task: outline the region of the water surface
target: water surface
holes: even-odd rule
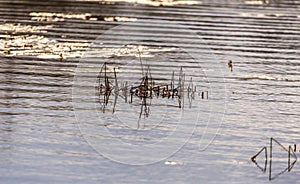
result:
[[[1,183],[8,183],[189,183],[266,183],[269,179],[269,161],[265,174],[249,159],[266,145],[269,154],[270,138],[273,137],[286,147],[295,143],[298,147],[295,155],[299,156],[300,129],[298,125],[300,104],[299,97],[300,75],[299,50],[300,32],[299,1],[199,1],[195,5],[156,6],[149,4],[131,4],[126,2],[104,3],[88,1],[38,2],[18,0],[14,1],[1,1],[0,36],[1,49],[0,86],[0,141]],[[194,133],[194,116],[185,116],[185,123],[178,125],[176,116],[182,109],[176,107],[179,100],[170,98],[153,98],[148,118],[143,116],[138,127],[140,111],[139,101],[137,97],[132,105],[125,102],[125,98],[119,97],[115,114],[97,111],[97,116],[108,119],[90,125],[84,124],[90,122],[88,118],[80,123],[76,119],[76,95],[74,99],[74,77],[81,62],[87,63],[87,73],[82,73],[89,82],[82,84],[84,92],[94,86],[93,77],[98,75],[99,67],[106,61],[119,69],[118,76],[120,85],[127,81],[135,85],[140,83],[141,67],[135,45],[126,50],[123,43],[132,43],[141,46],[141,57],[145,67],[150,64],[151,73],[160,84],[171,81],[173,70],[177,81],[181,65],[185,67],[188,78],[192,77],[195,84],[200,91],[209,91],[209,99],[202,99],[198,95],[189,109],[190,102],[186,99],[184,113],[201,114]],[[122,159],[134,161],[158,161],[149,165],[133,166],[112,161],[102,154],[97,141],[104,141],[118,140],[135,145],[140,145],[158,142],[169,135],[177,127],[176,136],[169,140],[172,145],[183,142],[190,134],[191,137],[179,151],[163,159],[155,158],[162,153],[169,153],[166,147],[153,149],[153,157],[147,155],[136,157],[141,153],[123,154],[129,149],[120,147],[119,152],[112,153]],[[286,153],[279,145],[274,143],[272,170],[274,176],[287,168]],[[297,162],[290,172],[286,172],[272,179],[273,183],[290,183],[299,181],[300,172]],[[97,94],[90,98],[80,98],[83,109],[89,111],[97,99]],[[111,128],[113,138],[107,138],[98,132],[105,127]],[[110,119],[116,114],[127,124],[118,124]],[[230,58],[233,62],[233,73],[228,68],[227,63]],[[112,111],[114,99],[112,94],[111,102],[107,108],[108,112]],[[111,144],[112,149],[106,146],[103,150],[114,150],[119,145]],[[264,160],[260,158],[257,163],[264,167]],[[126,28],[123,32],[117,32],[124,28],[124,20]],[[206,146],[213,139],[212,143]]]

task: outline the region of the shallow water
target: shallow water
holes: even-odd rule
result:
[[[1,54],[0,81],[0,159],[1,183],[188,183],[267,183],[270,175],[270,138],[273,137],[286,148],[290,145],[297,144],[296,154],[299,158],[300,129],[298,125],[300,102],[299,98],[300,74],[299,34],[300,30],[299,1],[200,1],[195,5],[155,6],[144,4],[133,5],[125,2],[109,3],[70,1],[35,2],[34,1],[0,1],[1,17],[0,48],[7,54]],[[119,86],[135,86],[140,84],[143,74],[148,68],[154,81],[160,85],[170,84],[174,71],[174,85],[178,86],[181,66],[185,75],[185,89],[180,108],[178,98],[156,96],[148,98],[145,107],[139,97],[133,96],[133,103],[128,103],[131,93],[126,93],[124,89],[114,90],[107,105],[103,105],[103,97],[97,93],[97,77],[104,75],[99,72],[105,61],[110,70],[108,74],[111,85],[115,86],[113,68],[115,68]],[[291,170],[280,174],[287,166],[287,152],[273,141],[272,173],[271,178],[274,183],[293,183],[298,181],[300,172],[297,161]],[[249,159],[265,146],[267,147],[268,159],[265,173]],[[194,99],[187,91],[189,84],[197,87]],[[262,154],[256,159],[260,167],[264,168],[265,162]],[[233,60],[233,72],[230,71],[227,65],[228,60]],[[208,98],[201,99],[201,92],[208,92]],[[18,28],[11,31],[10,24]],[[29,40],[20,36],[31,36]],[[49,12],[44,14],[31,12]]]

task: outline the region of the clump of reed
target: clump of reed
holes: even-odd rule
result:
[[[150,66],[147,67],[146,72],[142,65],[142,77],[138,85],[129,85],[127,81],[119,86],[118,82],[117,73],[115,68],[108,67],[107,63],[104,63],[99,72],[97,80],[97,90],[100,104],[103,111],[104,112],[107,105],[111,96],[114,95],[115,98],[113,106],[113,113],[117,102],[118,95],[123,97],[126,103],[133,103],[133,99],[136,97],[141,99],[141,105],[145,115],[148,116],[149,112],[149,106],[146,99],[159,98],[166,98],[175,100],[177,98],[178,102],[177,108],[183,108],[184,100],[185,95],[190,103],[194,99],[197,94],[201,99],[208,99],[208,91],[199,91],[194,83],[191,77],[186,87],[186,75],[183,71],[183,67],[180,67],[177,77],[173,71],[169,81],[169,82],[160,83],[155,81],[151,74]],[[175,80],[176,77],[178,80]]]

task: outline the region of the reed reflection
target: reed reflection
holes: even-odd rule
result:
[[[141,118],[148,118],[151,114],[151,107],[163,104],[164,108],[171,108],[184,109],[184,99],[186,98],[188,104],[188,108],[193,108],[192,102],[195,100],[208,99],[208,91],[200,91],[195,83],[192,77],[187,82],[185,78],[184,67],[180,67],[178,73],[172,72],[169,80],[166,79],[165,82],[157,81],[151,74],[150,65],[145,69],[142,65],[142,76],[137,85],[132,85],[138,83],[135,81],[126,81],[123,83],[119,83],[117,70],[115,66],[111,66],[105,62],[99,72],[97,77],[96,94],[100,108],[101,113],[110,113],[114,114],[116,111],[117,104],[123,103],[130,104],[134,106],[140,106],[138,125],[138,128]],[[172,105],[164,104],[165,100],[172,101]],[[160,101],[160,104],[153,103],[154,98]],[[111,105],[112,109],[109,108]]]

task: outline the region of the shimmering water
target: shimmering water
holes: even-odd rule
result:
[[[41,2],[21,1],[0,1],[0,47],[2,51],[0,57],[0,173],[0,183],[185,183],[265,183],[269,181],[270,167],[269,157],[265,173],[249,159],[265,146],[270,155],[270,137],[274,138],[285,147],[296,144],[296,156],[299,157],[300,141],[299,115],[300,57],[299,49],[300,33],[299,1],[194,1],[193,5],[183,4],[174,6],[170,3],[160,7],[147,1],[137,1],[141,4],[131,4],[125,1],[100,3],[96,1],[62,1]],[[147,106],[137,97],[133,95],[133,103],[128,103],[130,96],[124,88],[139,85],[148,68],[154,81],[162,86],[170,83],[174,71],[174,86],[179,84],[181,66],[185,74],[185,94],[180,108],[178,98],[157,96],[147,99]],[[294,183],[299,180],[300,172],[297,161],[292,169],[281,174],[288,165],[286,151],[273,141],[272,183]],[[111,71],[115,68],[120,88],[112,92],[103,113],[103,99],[97,93],[97,77],[105,61]],[[195,97],[188,95],[188,85],[196,86]],[[264,168],[265,161],[262,154],[256,159],[260,167]],[[201,99],[201,91],[208,91],[208,98]],[[113,73],[109,72],[111,85],[115,85]],[[233,72],[228,67],[228,60],[233,60]]]

